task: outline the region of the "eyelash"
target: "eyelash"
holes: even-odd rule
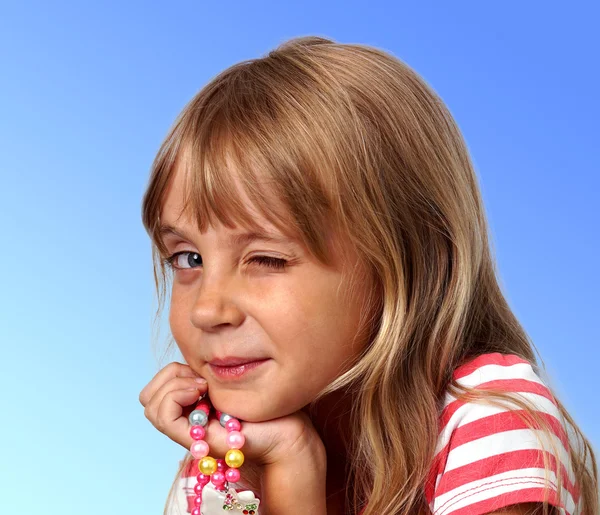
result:
[[[288,262],[284,259],[267,256],[255,256],[249,260],[247,263],[256,262],[260,264],[269,268],[278,269],[284,269]],[[190,270],[198,267],[185,268],[179,267],[174,264],[179,255],[188,254],[194,253],[190,251],[182,251],[174,254],[169,257],[164,259],[163,263],[175,270]]]

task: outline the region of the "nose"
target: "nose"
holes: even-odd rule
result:
[[[191,310],[190,317],[191,323],[197,328],[207,332],[215,332],[222,325],[231,325],[236,326],[242,323],[244,318],[244,314],[236,301],[237,296],[235,284],[235,278],[230,278],[214,275],[210,278],[207,273],[203,274],[201,283],[196,294],[195,300]]]

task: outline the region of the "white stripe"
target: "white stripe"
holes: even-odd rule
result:
[[[505,366],[494,364],[488,364],[477,368],[470,374],[462,377],[457,380],[458,383],[468,387],[472,387],[485,382],[502,379],[525,379],[544,384],[543,382],[535,372],[529,363],[516,363],[516,364]]]
[[[194,488],[196,480],[196,476],[190,476],[186,477],[179,477],[179,489],[184,491],[188,495],[195,495]]]
[[[534,487],[545,487],[544,469],[536,468],[529,468],[509,471],[470,482],[434,498],[432,509],[435,515],[445,515],[464,507],[506,493]],[[569,513],[573,514],[576,506],[568,490],[563,487],[562,492],[562,500]],[[550,471],[548,478],[551,483],[547,486],[555,490],[556,478],[554,473]]]
[[[507,403],[507,407],[500,407],[483,404],[472,401],[464,404],[455,411],[446,425],[439,434],[436,450],[436,455],[448,443],[454,430],[459,427],[482,418],[504,412],[510,411],[510,406],[513,405],[515,410],[520,409],[516,404]],[[556,418],[560,422],[561,418],[560,413],[555,405],[545,397],[538,394],[526,392],[519,392],[517,395],[527,401],[531,402],[536,410],[550,415]]]
[[[524,363],[519,363],[508,366],[504,366],[492,364],[482,366],[476,369],[470,374],[458,379],[457,383],[463,386],[471,388],[475,387],[481,384],[496,380],[500,380],[521,379],[531,381],[547,387],[540,377],[536,374],[530,364]],[[447,394],[446,399],[445,406],[455,399],[452,395]]]
[[[572,470],[569,456],[562,443],[554,434],[546,435],[542,430],[524,429],[517,429],[493,434],[464,444],[452,449],[449,454],[445,467],[445,472],[461,467],[482,459],[508,452],[523,450],[546,450],[560,460],[564,465],[571,482],[574,482],[574,475]],[[556,447],[560,456],[555,455],[548,439],[548,435]],[[536,439],[536,434],[542,439],[541,443]]]

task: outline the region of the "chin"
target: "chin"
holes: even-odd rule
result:
[[[209,397],[211,402],[216,409],[222,412],[229,414],[242,421],[255,422],[261,422],[267,420],[264,405],[254,392],[241,390],[232,390],[209,385]]]
[[[254,391],[248,390],[234,390],[221,388],[209,385],[209,397],[211,402],[216,409],[222,412],[229,414],[242,421],[252,422],[256,423],[270,420],[290,414],[292,412],[286,412],[277,408],[281,401],[275,398],[270,391],[265,399]]]

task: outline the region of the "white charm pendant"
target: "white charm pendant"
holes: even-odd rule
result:
[[[202,492],[201,515],[223,515],[228,512],[234,514],[255,515],[259,515],[258,508],[260,501],[252,491],[248,490],[237,492],[234,488],[230,487],[224,492],[216,490],[211,481],[204,486]]]

